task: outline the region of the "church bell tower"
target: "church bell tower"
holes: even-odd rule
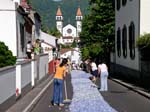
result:
[[[62,35],[63,23],[63,18],[62,13],[60,7],[58,7],[56,15],[56,27],[58,30],[58,32],[59,30]]]

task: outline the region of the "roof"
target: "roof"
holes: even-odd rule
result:
[[[69,36],[65,36],[61,38],[65,39],[73,39],[73,37]]]
[[[46,44],[47,45],[52,47],[56,47],[57,46],[53,46],[53,45],[48,43],[44,41],[42,43]]]
[[[80,38],[78,37],[73,38],[76,40],[80,40]]]
[[[60,7],[58,7],[57,11],[56,16],[62,16],[62,13]]]
[[[56,47],[56,37],[55,37],[44,32],[41,32],[41,40],[43,40],[47,43],[55,47]]]
[[[78,52],[78,51],[72,48],[62,48],[60,52],[60,54],[63,54],[69,51],[74,51]]]
[[[82,16],[81,10],[80,7],[78,7],[76,15],[78,16]]]

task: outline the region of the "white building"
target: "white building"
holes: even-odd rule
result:
[[[41,24],[40,26],[41,19],[40,21],[40,17],[36,12],[32,12],[32,17],[31,14],[31,9],[30,5],[28,5],[26,0],[1,0],[0,3],[0,41],[4,42],[12,52],[15,57],[19,58],[17,59],[26,57],[26,45],[28,41],[33,41],[38,38],[39,38],[40,32],[39,31]]]
[[[82,30],[82,20],[83,18],[80,7],[78,7],[76,15],[76,27],[70,24],[69,24],[65,26],[63,26],[63,17],[62,12],[60,8],[59,6],[56,14],[56,27],[61,33],[63,38],[64,37],[70,37],[70,36],[74,38],[79,37],[79,34]],[[63,40],[59,40],[62,42],[63,44]],[[61,39],[63,39],[62,37]]]
[[[77,64],[78,63],[80,63],[81,59],[81,55],[79,50],[75,49],[69,49],[65,48],[67,49],[62,49],[60,54],[60,58],[70,58],[71,60],[71,62],[73,62]]]
[[[41,31],[40,35],[41,33],[40,38],[42,42],[41,41],[41,46],[43,50],[43,53],[48,53],[49,55],[49,63],[53,58],[53,51],[52,50],[55,46],[56,48],[56,37],[50,35]]]
[[[17,2],[16,2],[9,0],[1,0],[0,3],[0,41],[4,42],[13,53],[14,56],[17,56],[17,50],[19,47],[17,44],[17,43],[20,38],[19,29],[20,31],[19,25],[20,23],[20,27],[24,22],[24,20],[21,14],[20,14],[16,11],[17,7]],[[16,1],[18,0],[14,0]]]
[[[115,52],[116,50],[114,57],[111,58],[111,62],[113,62],[118,69],[115,71],[126,75],[133,75],[137,77],[140,77],[140,73],[139,73],[141,70],[140,61],[139,52],[136,46],[136,41],[138,37],[144,33],[149,33],[150,31],[150,14],[149,16],[148,11],[150,8],[150,0],[116,0],[115,3],[115,19],[116,17],[115,24]]]

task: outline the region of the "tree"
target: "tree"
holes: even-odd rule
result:
[[[113,4],[111,0],[90,0],[89,3],[89,14],[85,16],[84,20],[83,18],[82,31],[80,35],[81,42],[83,45],[83,47],[88,48],[90,57],[94,59],[95,59],[101,55],[107,56],[110,48],[114,45],[114,37],[115,17],[115,11],[113,7]],[[85,52],[81,52],[83,53]],[[81,54],[83,55],[85,54]]]
[[[60,38],[62,35],[57,29],[56,27],[51,29],[48,31],[48,34],[52,35],[58,38]]]
[[[76,41],[74,40],[72,44],[71,43],[71,47],[75,48],[77,45]]]
[[[4,66],[14,65],[16,62],[16,57],[12,55],[12,53],[4,43],[5,42],[0,42],[0,67],[6,67]]]

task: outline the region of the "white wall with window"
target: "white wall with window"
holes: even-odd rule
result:
[[[150,10],[150,1],[148,0],[116,0],[115,5],[115,50],[115,60],[116,64],[124,66],[128,68],[136,70],[140,70],[140,61],[139,52],[136,46],[136,41],[139,36],[145,33],[149,33],[150,31],[150,16],[147,11]]]
[[[115,47],[116,51],[115,55],[116,59],[116,64],[118,64],[132,69],[139,70],[139,57],[138,50],[136,47],[136,39],[138,38],[139,34],[139,30],[140,24],[139,26],[140,20],[140,9],[139,5],[140,1],[138,0],[116,0],[115,11],[116,13],[115,18]]]

